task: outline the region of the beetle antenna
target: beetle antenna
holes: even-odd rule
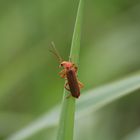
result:
[[[49,51],[56,56],[59,61],[60,64],[63,60],[56,48],[54,42],[51,42],[51,46],[49,47]]]

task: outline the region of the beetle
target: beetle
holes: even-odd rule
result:
[[[67,82],[65,84],[65,86],[64,86],[67,91],[70,91],[71,94],[66,97],[69,97],[71,95],[76,98],[79,98],[80,94],[80,89],[83,88],[84,85],[78,80],[77,75],[78,68],[73,62],[69,61],[63,61],[63,60],[58,52],[55,47],[54,43],[52,41],[50,51],[51,52],[58,58],[60,64],[59,67],[60,69],[62,66],[63,70],[60,72],[59,73],[60,77],[66,79]]]

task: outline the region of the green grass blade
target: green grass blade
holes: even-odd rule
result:
[[[112,83],[108,85],[105,85],[94,90],[91,90],[86,93],[82,96],[80,101],[78,102],[77,107],[78,112],[76,113],[78,114],[77,117],[81,115],[79,114],[82,113],[82,116],[87,113],[89,114],[89,113],[97,110],[102,107],[103,107],[109,103],[113,102],[113,101],[123,97],[124,96],[128,95],[128,94],[132,93],[136,90],[140,89],[140,73],[137,74],[132,76],[131,76],[128,78],[121,80],[117,82]]]
[[[79,3],[77,14],[75,25],[74,30],[72,41],[71,47],[70,58],[71,60],[72,58],[72,62],[75,62],[73,63],[78,64],[79,59],[80,45],[81,33],[82,19],[83,8],[84,4],[83,5],[83,0],[80,0]]]
[[[95,111],[111,102],[129,94],[131,94],[136,90],[140,89],[140,73],[138,73],[134,75],[124,79],[117,82],[106,85],[83,93],[83,96],[82,94],[76,106],[77,107],[76,118],[77,119],[81,119],[79,118],[84,116],[82,115],[90,115],[90,113]],[[49,128],[51,126],[57,125],[58,123],[58,119],[56,119],[59,115],[59,110],[57,109],[55,109],[50,112],[52,113],[48,113],[41,117],[37,120],[25,128],[14,134],[6,140],[20,140],[25,139],[39,132],[45,128]],[[50,122],[50,118],[52,118],[51,120]],[[54,118],[55,116],[55,120]]]
[[[73,138],[74,124],[75,108],[75,98],[71,97],[69,99],[65,97],[69,94],[64,88],[64,94],[62,103],[62,107],[61,111],[60,120],[58,128],[57,140],[72,140]],[[80,48],[80,44],[81,30],[82,18],[83,4],[83,0],[80,0],[79,3],[76,19],[74,30],[72,41],[71,48],[70,57],[70,61],[71,59],[73,63],[78,64]]]

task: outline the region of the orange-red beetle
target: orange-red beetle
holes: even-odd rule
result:
[[[80,90],[83,86],[83,84],[78,80],[77,75],[77,70],[78,70],[77,66],[73,63],[69,61],[63,61],[61,57],[55,47],[54,43],[52,42],[50,51],[57,57],[60,63],[59,67],[63,67],[63,69],[60,73],[59,71],[60,78],[61,77],[67,80],[66,84],[65,85],[65,89],[69,91],[70,91],[71,95],[76,98],[78,98],[80,95]]]

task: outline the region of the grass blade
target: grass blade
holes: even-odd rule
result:
[[[75,98],[71,97],[68,100],[66,97],[68,93],[64,88],[64,94],[62,104],[62,108],[61,112],[59,125],[58,128],[57,140],[72,140],[73,138],[74,124],[75,108]],[[79,3],[76,19],[74,30],[72,41],[71,48],[70,56],[70,60],[72,60],[72,62],[78,65],[79,56],[80,48],[80,44],[81,30],[82,18],[83,4],[83,0],[80,0]]]
[[[72,41],[71,47],[70,58],[71,59],[73,60],[71,61],[78,65],[79,58],[80,46],[81,32],[82,21],[82,17],[83,13],[82,15],[83,11],[83,0],[80,0],[79,3],[77,14],[75,25],[74,30]]]
[[[90,90],[84,94],[79,102],[78,101],[77,108],[78,112],[76,113],[78,114],[77,117],[82,115],[82,116],[87,113],[95,111],[101,108],[117,99],[122,98],[122,97],[134,92],[136,90],[140,89],[140,73],[137,74],[132,76],[131,76],[128,78],[126,78],[117,82],[112,83],[108,85],[105,85],[96,89],[92,90]],[[81,115],[79,114],[82,113]]]
[[[92,90],[86,92],[81,96],[79,101],[76,106],[77,107],[76,118],[76,119],[80,119],[80,117],[83,117],[86,113],[86,115],[90,115],[90,112],[93,112],[104,106],[113,101],[117,99],[132,93],[136,90],[140,89],[140,73],[138,73],[134,75],[124,79],[117,82],[106,85]],[[58,118],[59,113],[58,115],[59,110],[57,109],[55,109],[50,112],[52,113],[48,113],[41,117],[37,120],[25,128],[14,134],[7,139],[8,140],[22,140],[30,137],[38,132],[39,132],[45,128],[48,128],[55,125],[55,127],[58,123],[58,120],[54,119],[50,121],[50,117],[51,119],[53,114],[55,118]],[[49,124],[47,123],[50,122]]]

